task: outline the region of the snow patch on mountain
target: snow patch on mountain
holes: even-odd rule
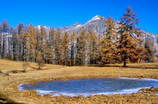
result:
[[[94,16],[90,21],[89,19],[88,23],[95,21],[102,20],[103,17],[98,15]]]

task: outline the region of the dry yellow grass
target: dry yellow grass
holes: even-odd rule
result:
[[[13,61],[4,59],[0,59],[0,71],[5,72],[7,72],[15,70],[23,70],[23,62],[19,61]],[[56,69],[61,68],[64,66],[56,65],[51,65],[47,64],[42,68],[45,69]],[[37,65],[38,64],[34,63],[29,62],[29,66],[27,67],[27,71],[32,71],[37,69]]]
[[[158,97],[153,94],[149,94],[139,93],[127,95],[110,95],[108,96],[104,95],[100,95],[88,97],[84,98],[85,97],[76,97],[72,98],[68,97],[52,97],[48,95],[49,96],[38,96],[34,91],[32,92],[26,91],[22,92],[18,91],[17,86],[21,83],[37,81],[46,80],[61,80],[72,79],[85,78],[106,77],[124,77],[145,78],[153,78],[158,79],[158,68],[157,63],[152,63],[130,64],[129,67],[125,68],[120,67],[119,68],[120,64],[112,65],[116,67],[113,67],[109,65],[105,67],[98,67],[78,66],[70,67],[55,65],[45,65],[44,70],[35,70],[37,66],[36,65],[35,63],[30,63],[30,67],[26,73],[10,73],[9,76],[1,76],[0,74],[0,92],[4,94],[9,98],[15,101],[24,103],[29,104],[158,104]],[[17,62],[6,60],[0,60],[0,71],[5,72],[13,70],[22,70],[22,62]]]

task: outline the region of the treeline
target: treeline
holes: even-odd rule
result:
[[[100,36],[91,30],[87,30],[83,28],[78,32],[71,33],[67,32],[63,33],[57,29],[51,28],[47,28],[43,26],[35,27],[31,25],[27,26],[20,24],[15,29],[10,27],[7,22],[3,22],[0,27],[0,58],[11,59],[13,60],[37,62],[39,66],[45,63],[52,64],[69,65],[71,66],[76,65],[80,65],[101,64],[99,65],[118,63],[124,63],[123,66],[126,66],[126,62],[138,62],[149,61],[150,57],[152,53],[148,47],[144,47],[142,37],[142,33],[136,26],[138,22],[134,12],[129,7],[122,17],[119,23],[116,23],[112,18],[108,18],[105,22],[107,28],[105,32],[101,38]]]

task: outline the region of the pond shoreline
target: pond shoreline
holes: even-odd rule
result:
[[[81,97],[83,96],[75,97],[69,97],[63,96],[57,97],[53,97],[49,95],[39,96],[36,91],[19,91],[17,87],[20,84],[27,83],[31,83],[39,81],[61,80],[81,79],[90,78],[117,78],[121,77],[136,78],[147,78],[158,79],[158,70],[154,68],[155,69],[151,69],[158,64],[131,64],[131,66],[136,65],[134,66],[138,66],[141,68],[136,68],[134,69],[129,67],[125,68],[119,67],[91,67],[83,66],[85,67],[80,66],[68,67],[60,66],[56,66],[50,65],[49,68],[51,69],[43,70],[39,70],[29,71],[25,73],[21,73],[11,74],[8,76],[0,76],[0,93],[2,93],[10,99],[11,99],[16,102],[27,104],[53,104],[57,103],[62,104],[107,104],[107,103],[111,104],[115,104],[116,102],[119,104],[150,104],[155,103],[153,104],[158,104],[157,100],[158,98],[154,93],[158,91],[156,88],[143,89],[139,92],[134,94],[124,95],[116,94],[118,95],[98,95],[87,97]],[[146,66],[151,66],[151,68],[147,69],[142,68],[139,66]],[[48,66],[47,64],[46,67]]]
[[[106,92],[92,93],[88,92],[90,93],[68,93],[60,92],[60,94],[59,95],[56,93],[54,93],[58,91],[48,90],[35,90],[37,94],[42,96],[43,95],[57,96],[63,96],[72,97],[81,96],[86,97],[98,95],[114,95],[118,94],[125,95],[139,92],[141,89],[141,91],[147,89],[154,88],[154,84],[152,87],[150,84],[150,87],[140,87],[127,89],[123,89],[118,92]],[[21,91],[28,91],[30,90],[25,90],[24,86],[28,85],[29,84],[34,85],[34,83],[37,85],[37,83],[44,83],[51,82],[55,81],[54,82],[58,81],[60,82],[69,81],[82,80],[86,80],[88,79],[93,80],[102,79],[107,79],[107,77],[105,78],[105,77],[103,78],[87,78],[77,79],[73,80],[75,79],[63,80],[55,80],[41,81],[35,82],[29,83],[25,83],[18,85],[18,90]],[[145,78],[135,78],[121,77],[115,78],[109,77],[108,79],[124,80],[128,80],[131,81],[131,80],[135,81],[133,80],[138,81],[147,81],[158,82],[158,80],[157,79]],[[54,94],[56,95],[51,95]],[[155,88],[157,88],[156,86]]]
[[[103,97],[104,99],[104,97],[110,100],[107,100],[107,102],[110,102],[111,97],[115,99],[119,99],[118,100],[123,98],[128,99],[129,99],[134,96],[142,96],[142,94],[145,98],[146,94],[145,95],[143,94],[147,92],[147,96],[154,96],[157,100],[158,98],[158,96],[155,94],[158,93],[158,92],[157,88],[153,88],[152,87],[152,91],[150,91],[151,88],[145,88],[145,89],[143,88],[136,92],[137,93],[127,94],[118,94],[110,95],[112,94],[108,95],[102,94],[90,96],[84,97],[86,96],[76,96],[72,97],[68,96],[53,96],[49,94],[42,96],[37,93],[37,91],[19,91],[18,87],[17,87],[18,85],[24,83],[22,82],[26,83],[30,83],[29,82],[33,83],[39,81],[45,81],[60,80],[64,80],[62,81],[68,80],[72,80],[76,79],[75,80],[79,79],[96,78],[120,78],[118,77],[112,77],[106,76],[108,77],[104,76],[100,77],[101,76],[95,76],[91,77],[80,77],[76,78],[72,77],[61,78],[41,79],[34,79],[22,81],[19,81],[15,83],[10,85],[10,88],[14,88],[12,89],[19,93],[23,93],[25,96],[26,97],[30,96],[36,99],[37,98],[42,98],[43,100],[48,99],[57,99],[52,102],[62,102],[66,104],[68,104],[65,102],[71,102],[71,100],[78,101],[80,99],[86,99],[93,98],[91,99],[95,98],[99,100],[99,99]],[[143,79],[142,77],[125,77],[128,78],[134,78]],[[20,101],[19,103],[23,103],[23,100],[22,102]],[[145,90],[150,90],[148,92]],[[32,104],[36,104],[38,103],[34,103]],[[55,101],[58,100],[60,101]],[[39,101],[41,101],[40,99]],[[29,102],[28,104],[30,104]],[[128,104],[127,102],[126,104]],[[146,104],[148,104],[147,102]],[[157,104],[156,102],[155,104]],[[89,100],[88,101],[89,103]],[[117,100],[116,101],[117,103]],[[24,102],[25,104],[25,101]]]

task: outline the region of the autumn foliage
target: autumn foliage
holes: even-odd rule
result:
[[[98,34],[94,31],[83,28],[78,32],[72,32],[74,33],[66,32],[61,32],[60,30],[53,28],[49,28],[49,32],[44,26],[39,26],[37,27],[30,25],[26,28],[24,24],[19,24],[16,28],[17,32],[12,28],[12,34],[1,32],[6,31],[10,28],[7,22],[3,22],[0,27],[0,58],[4,58],[21,61],[27,62],[29,61],[37,63],[38,69],[42,69],[45,63],[51,64],[68,65],[72,66],[75,65],[86,65],[97,64],[101,65],[119,63],[123,63],[123,67],[127,66],[127,63],[130,62],[136,63],[137,62],[143,62],[152,61],[151,56],[154,58],[153,52],[148,45],[143,46],[142,42],[142,32],[137,28],[138,20],[135,14],[130,7],[128,8],[125,13],[122,17],[120,21],[116,21],[111,17],[105,20],[106,31],[102,34]],[[24,63],[24,69],[26,69],[25,66],[26,66]]]

